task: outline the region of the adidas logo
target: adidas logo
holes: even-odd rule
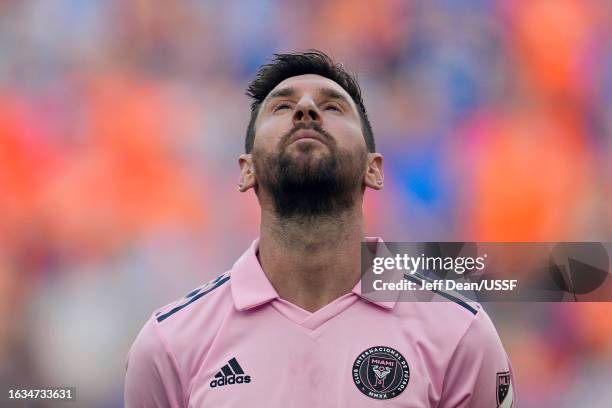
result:
[[[245,374],[242,368],[237,361],[236,358],[233,358],[228,361],[228,363],[222,367],[220,371],[215,374],[214,379],[210,383],[210,387],[213,388],[219,386],[234,384],[251,383],[251,377]]]

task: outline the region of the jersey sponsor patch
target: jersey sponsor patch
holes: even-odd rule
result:
[[[250,375],[246,375],[244,371],[240,365],[235,357],[233,357],[216,374],[209,384],[211,388],[235,384],[246,384],[251,382],[251,378]]]
[[[352,373],[354,382],[357,388],[365,395],[371,398],[381,400],[394,398],[401,394],[406,388],[410,377],[409,367],[405,358],[396,350],[390,347],[382,346],[376,346],[363,351],[354,361]]]
[[[510,372],[508,371],[504,372],[497,373],[497,382],[496,380],[497,388],[496,392],[497,398],[497,408],[513,408],[513,392],[512,388]]]

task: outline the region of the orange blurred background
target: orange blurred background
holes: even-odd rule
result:
[[[359,76],[380,152],[385,156],[386,188],[366,197],[367,232],[390,241],[612,241],[612,4],[606,1],[537,0],[381,1],[370,3],[341,0],[186,1],[103,0],[15,1],[0,2],[0,314],[0,384],[76,385],[80,407],[121,407],[126,350],[151,311],[226,270],[257,235],[259,213],[254,195],[237,193],[237,158],[242,152],[250,105],[243,91],[259,65],[268,61],[272,53],[317,48],[327,52]],[[612,398],[612,307],[606,303],[574,304],[485,304],[497,326],[516,373],[519,407],[604,407]]]

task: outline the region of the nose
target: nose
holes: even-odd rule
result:
[[[295,108],[293,116],[293,122],[294,126],[300,124],[304,125],[313,122],[321,126],[321,116],[320,112],[318,108],[312,99],[304,98],[299,101]]]

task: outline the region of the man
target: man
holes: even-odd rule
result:
[[[323,52],[276,55],[272,63],[262,67],[246,93],[254,100],[246,138],[246,154],[241,155],[239,191],[255,190],[261,209],[261,235],[227,272],[175,302],[158,310],[146,323],[129,352],[125,393],[126,407],[358,407],[511,407],[513,395],[509,362],[491,322],[479,305],[462,302],[421,302],[373,301],[362,296],[360,288],[360,253],[362,240],[383,245],[380,240],[365,238],[362,205],[365,188],[377,190],[383,188],[383,157],[375,151],[374,138],[357,81]]]

